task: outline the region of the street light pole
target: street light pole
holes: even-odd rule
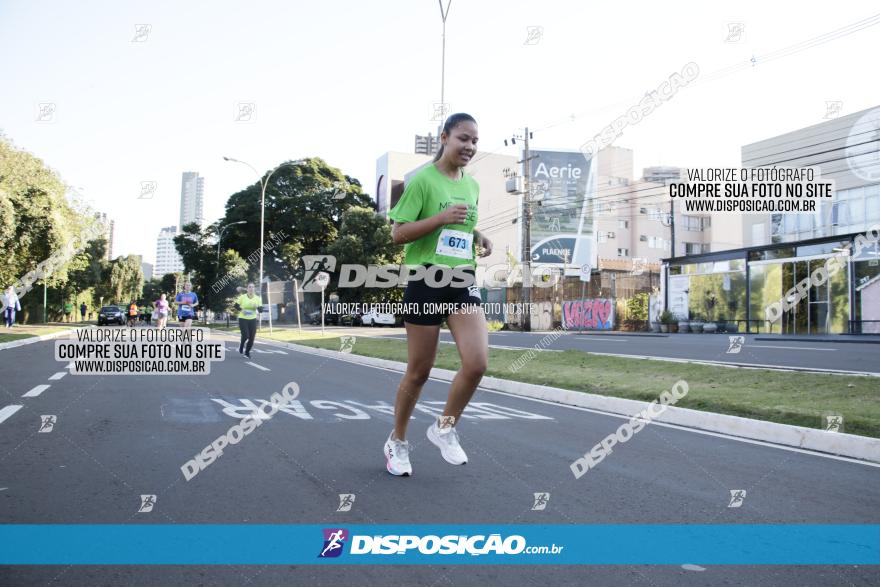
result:
[[[437,134],[437,141],[439,142],[446,116],[445,95],[445,27],[447,18],[451,4],[451,0],[449,0],[444,11],[443,0],[438,0],[441,12],[443,26],[442,41],[441,85],[441,119],[439,123]]]

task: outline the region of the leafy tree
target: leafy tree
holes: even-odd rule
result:
[[[127,305],[132,300],[137,301],[143,290],[144,279],[141,264],[140,256],[134,255],[120,257],[112,262],[111,275],[111,289],[113,293],[115,303]]]
[[[400,265],[403,261],[403,247],[393,243],[390,227],[384,218],[378,215],[370,208],[351,207],[343,215],[341,228],[336,238],[327,248],[327,253],[336,257],[337,269],[344,264],[356,264],[364,266],[394,264]],[[340,302],[386,302],[402,300],[403,290],[397,287],[390,288],[338,287],[339,274],[331,275],[331,282],[328,288],[338,290]]]
[[[5,287],[21,279],[25,288],[36,288],[44,284],[50,288],[64,287],[68,281],[68,270],[79,271],[90,257],[88,253],[84,257],[78,254],[94,237],[91,228],[97,228],[94,215],[78,197],[67,195],[68,189],[55,172],[34,156],[13,146],[9,140],[0,134],[0,249],[5,253],[5,262],[0,265],[0,282]],[[29,321],[32,314],[42,317],[43,296],[27,295],[26,289],[21,297],[24,320]],[[58,292],[47,291],[47,301],[51,300],[50,307],[56,306],[73,291],[84,291],[86,283],[81,281]]]
[[[343,213],[352,206],[371,207],[372,203],[357,180],[330,166],[319,157],[294,161],[289,161],[274,172],[268,182],[265,199],[265,212],[266,242],[269,234],[281,235],[282,243],[264,252],[264,273],[283,277],[295,275],[299,269],[297,263],[301,254],[321,254],[335,239],[341,226]],[[245,258],[260,250],[260,204],[261,186],[258,182],[231,196],[227,203],[226,216],[219,224],[225,225],[245,219],[247,224],[232,226],[224,234],[223,241]]]

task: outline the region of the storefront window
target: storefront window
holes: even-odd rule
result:
[[[727,272],[697,275],[690,276],[688,300],[688,308],[691,319],[701,319],[708,321],[744,320],[746,316],[746,285],[745,272]]]

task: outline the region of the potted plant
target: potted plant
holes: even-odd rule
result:
[[[736,320],[736,312],[738,307],[738,303],[735,299],[728,302],[728,307],[731,318],[725,325],[725,330],[729,333],[739,333],[739,324]]]
[[[678,331],[681,333],[685,333],[689,331],[690,324],[686,316],[679,316],[677,320],[678,322]]]
[[[664,333],[668,333],[671,327],[675,322],[675,318],[673,314],[667,309],[662,312],[660,316],[660,331]]]
[[[717,332],[718,328],[718,323],[714,322],[715,321],[712,321],[704,323],[703,328],[703,333],[713,333]]]
[[[691,331],[697,333],[703,333],[703,328],[705,323],[701,316],[695,315],[693,320],[690,321],[689,326]]]

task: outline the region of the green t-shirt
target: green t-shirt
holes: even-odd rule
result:
[[[410,265],[432,264],[453,267],[468,264],[476,266],[476,256],[473,232],[477,222],[478,213],[479,185],[472,177],[466,174],[456,182],[440,172],[434,164],[429,164],[411,179],[399,201],[389,213],[389,218],[398,223],[418,221],[436,215],[451,205],[465,204],[469,207],[465,223],[442,226],[418,239],[405,245],[405,264]]]
[[[246,294],[242,294],[236,299],[236,303],[242,308],[239,314],[239,318],[246,319],[257,319],[257,309],[261,304],[259,296],[250,297]]]

